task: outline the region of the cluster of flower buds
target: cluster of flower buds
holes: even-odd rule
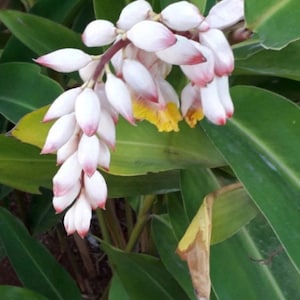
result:
[[[182,1],[170,4],[158,14],[154,13],[149,3],[144,0],[136,0],[127,5],[122,11],[116,25],[106,20],[95,20],[88,24],[82,35],[83,43],[89,47],[98,47],[110,45],[104,53],[98,56],[92,56],[78,49],[65,48],[50,53],[36,59],[37,63],[60,72],[69,72],[78,71],[83,83],[80,87],[69,89],[57,98],[50,107],[44,118],[45,122],[56,119],[48,134],[42,153],[50,153],[57,152],[57,163],[61,166],[53,179],[54,207],[58,213],[70,206],[64,218],[64,225],[69,235],[76,231],[83,237],[89,230],[92,209],[99,207],[104,208],[107,195],[106,183],[99,171],[98,166],[108,171],[110,162],[110,152],[115,146],[115,126],[120,115],[133,124],[138,120],[147,120],[156,126],[159,131],[179,131],[178,122],[183,119],[192,127],[205,116],[212,122],[218,125],[224,125],[233,114],[233,104],[229,93],[228,78],[234,67],[234,57],[230,46],[222,30],[230,27],[243,19],[243,0],[222,0],[211,9],[207,17],[203,17],[196,6],[186,1]],[[186,78],[187,83],[179,97],[174,88],[166,79],[174,65],[179,66]]]

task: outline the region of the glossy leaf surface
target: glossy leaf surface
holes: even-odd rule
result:
[[[117,126],[117,138],[116,149],[112,154],[112,158],[109,173],[119,175],[136,175],[145,174],[151,172],[157,172],[182,168],[196,164],[213,167],[223,165],[224,163],[223,159],[200,128],[191,129],[187,125],[183,124],[179,133],[159,133],[155,127],[148,123],[144,122],[140,122],[137,126],[133,126],[121,119]],[[42,147],[51,124],[42,124],[41,121],[45,113],[46,107],[27,115],[20,121],[12,132],[13,135],[24,142]],[[189,144],[188,148],[185,146]]]
[[[233,237],[211,248],[211,274],[214,290],[219,299],[230,300],[234,300],[243,299],[247,300],[260,299],[297,299],[300,295],[299,290],[300,276],[288,258],[278,240],[267,223],[261,215],[252,222]]]
[[[235,72],[238,74],[252,74],[267,75],[279,77],[288,78],[294,80],[300,80],[300,68],[299,63],[298,54],[300,50],[300,41],[297,41],[290,44],[280,51],[272,50],[262,50],[247,58],[239,59],[236,62],[236,67]]]
[[[258,34],[265,48],[280,49],[289,43],[300,38],[300,25],[298,21],[298,13],[300,9],[300,1],[280,0],[274,0],[264,1],[257,0],[253,1],[245,1],[245,12],[247,24],[247,27]]]
[[[63,26],[48,19],[33,15],[15,11],[5,10],[0,11],[0,19],[18,39],[34,52],[40,55],[62,48],[85,48],[82,43],[79,34]]]
[[[102,243],[101,247],[108,256],[114,270],[118,275],[125,289],[130,296],[130,299],[134,300],[138,300],[142,299],[146,300],[161,299],[161,300],[186,299],[186,295],[183,291],[173,279],[158,259],[152,256],[140,254],[126,253],[110,246],[108,244]]]
[[[9,120],[14,123],[15,123],[26,114],[40,107],[50,103],[64,91],[57,82],[41,74],[41,68],[37,65],[26,63],[7,63],[0,65],[0,113],[4,115]]]
[[[19,278],[25,287],[32,289],[53,300],[76,299],[81,299],[80,293],[76,285],[66,271],[59,265],[51,254],[40,244],[30,236],[23,225],[5,209],[1,208],[0,211],[0,236],[8,256]]]
[[[0,295],[1,299],[10,300],[47,300],[47,298],[33,291],[23,288],[12,286],[1,285],[0,288]]]
[[[299,198],[300,188],[300,161],[298,153],[300,145],[299,139],[300,133],[300,112],[297,106],[276,94],[252,87],[236,87],[232,89],[232,94],[236,107],[236,116],[223,127],[216,127],[204,121],[202,126],[223,154],[250,195],[269,222],[283,244],[295,265],[300,269],[299,238],[300,218],[299,220],[300,206]]]
[[[33,146],[19,142],[13,138],[0,135],[0,181],[1,183],[15,188],[24,191],[32,193],[39,193],[39,186],[47,187],[51,187],[51,179],[57,169],[55,161],[55,157],[51,155],[43,156],[40,155],[40,150]]]

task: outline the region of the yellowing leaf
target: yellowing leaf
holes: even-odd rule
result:
[[[19,121],[15,127],[11,132],[12,135],[23,142],[31,144],[36,146],[42,148],[46,138],[48,132],[53,123],[54,122],[42,123],[42,119],[46,112],[49,106],[45,106],[32,112],[26,115]]]
[[[199,210],[187,230],[185,234],[179,243],[177,252],[183,260],[186,260],[188,265],[194,288],[198,299],[209,299],[211,284],[209,270],[210,241],[211,237],[211,228],[212,208],[214,197],[209,194],[204,200]]]
[[[239,196],[244,195],[239,192],[243,190],[240,183],[236,183],[217,190],[216,192],[208,194],[205,198],[203,202],[178,245],[177,252],[182,259],[187,261],[188,266],[197,298],[203,300],[209,299],[211,286],[210,273],[210,250],[212,227],[212,214],[216,212],[216,216],[222,217],[219,211],[228,205],[236,205],[232,202],[241,201],[242,204],[245,204],[244,197],[240,199],[235,196],[237,191]],[[219,203],[215,208],[219,207],[217,210],[213,209],[213,203]],[[229,201],[231,197],[233,201]]]

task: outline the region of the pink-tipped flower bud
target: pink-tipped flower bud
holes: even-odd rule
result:
[[[105,180],[99,171],[97,171],[90,177],[84,175],[84,187],[85,187],[84,191],[86,195],[86,197],[93,209],[100,208],[105,208],[105,205],[107,197],[107,186]]]
[[[150,101],[154,102],[158,102],[158,94],[157,89],[152,76],[143,64],[142,64],[136,60],[130,59],[125,59],[123,63],[122,72],[123,77],[125,81],[130,87],[138,97],[141,97]]]
[[[79,70],[88,64],[92,60],[91,56],[82,51],[82,50],[70,48],[64,48],[47,54],[40,57],[35,60],[34,61],[41,65],[52,69],[59,72],[67,73]]]
[[[128,89],[125,83],[120,79],[115,76],[111,73],[107,73],[107,79],[105,85],[105,91],[107,98],[109,102],[115,110],[123,116],[129,123],[134,124],[134,119],[132,110],[131,97]]]
[[[193,103],[201,103],[200,95],[200,91],[199,87],[190,83],[188,83],[183,89],[181,93],[181,111],[183,116],[187,116],[186,115],[191,107],[195,104]]]
[[[53,206],[56,212],[59,213],[66,209],[77,197],[80,191],[81,187],[81,183],[78,179],[78,181],[65,195],[58,197],[53,196]]]
[[[206,22],[210,24],[210,28],[214,28],[223,29],[227,27],[229,27],[235,24],[244,18],[244,0],[222,0],[212,7],[207,17],[206,18]]]
[[[78,88],[73,88],[68,90],[63,93],[57,98],[54,101],[49,108],[43,120],[45,122],[58,118],[62,116],[70,113],[74,111],[75,102],[76,98],[79,94],[81,91],[81,87],[76,87]]]
[[[117,27],[124,30],[129,30],[132,26],[141,21],[147,19],[152,9],[151,5],[146,1],[142,0],[137,0],[130,3],[124,7],[117,22]]]
[[[223,32],[218,29],[210,29],[209,31],[203,32],[199,34],[201,44],[211,49],[214,55],[215,61],[215,72],[218,76],[229,75],[233,71],[234,67],[234,58],[232,50]]]
[[[130,41],[137,47],[146,51],[152,52],[162,50],[171,46],[176,43],[176,37],[167,27],[160,23],[153,21],[146,20],[140,22],[136,24],[127,32],[127,36]]]
[[[72,136],[70,138],[63,146],[58,149],[56,154],[57,160],[56,159],[57,165],[63,164],[62,163],[76,151],[78,147],[79,138],[80,134],[78,125],[77,125]]]
[[[116,138],[116,131],[115,124],[113,118],[107,110],[103,109],[102,108],[101,112],[99,124],[97,131],[97,133],[100,139],[101,139],[107,144],[110,149],[114,150],[115,146]]]
[[[199,64],[191,65],[181,65],[180,67],[184,74],[195,84],[199,86],[204,86],[212,80],[215,74],[214,70],[215,62],[213,52],[208,48],[199,44],[200,43],[194,42],[193,43],[198,50],[205,56],[206,60],[207,61]]]
[[[77,231],[80,237],[83,238],[85,237],[89,230],[92,214],[92,210],[90,204],[83,193],[82,192],[76,201],[73,205],[67,212],[64,218],[64,225],[66,230],[69,235],[75,233],[73,232]]]
[[[53,124],[49,131],[47,136],[46,141],[41,152],[41,154],[43,154],[52,153],[56,151],[66,143],[71,137],[73,133],[76,126],[76,120],[74,114],[75,113],[71,113],[61,117]]]
[[[156,54],[160,59],[170,64],[181,65],[192,65],[201,63],[206,61],[206,59],[202,53],[198,50],[190,40],[180,35],[176,35],[177,41],[174,45],[163,50],[157,51]]]
[[[85,45],[89,47],[98,47],[110,44],[114,41],[117,35],[116,28],[112,22],[105,20],[99,20],[99,19],[91,22],[87,25],[82,35],[82,39]]]
[[[76,184],[79,179],[82,172],[82,169],[80,164],[79,164],[77,152],[75,152],[63,163],[53,178],[53,190],[54,196],[59,197],[64,195]]]
[[[110,158],[111,158],[109,149],[107,145],[107,144],[100,140],[99,143],[99,148],[98,165],[102,167],[103,168],[108,171],[109,169],[110,162]]]
[[[81,166],[84,172],[87,176],[92,176],[95,172],[97,168],[98,162],[98,158],[100,154],[100,150],[99,141],[96,135],[90,136],[90,137],[84,134],[83,134],[79,142],[78,147],[78,159]]]
[[[161,18],[162,22],[172,29],[179,31],[187,31],[192,29],[198,27],[204,18],[200,13],[197,7],[191,3],[186,1],[179,1],[169,5],[161,11]]]
[[[93,76],[98,64],[99,64],[99,60],[93,60],[84,67],[79,70],[79,75],[83,82],[87,82],[92,79]]]
[[[225,125],[227,117],[219,95],[218,88],[215,80],[214,80],[210,83],[206,85],[208,86],[202,87],[201,86],[200,91],[202,107],[204,115],[206,116],[208,120],[217,125]]]
[[[233,115],[234,111],[234,107],[230,94],[229,89],[228,76],[221,76],[223,77],[216,76],[215,79],[217,86],[219,94],[220,99],[223,106],[225,110],[227,118],[231,118]]]
[[[94,135],[96,132],[98,127],[101,109],[99,99],[96,93],[90,88],[85,88],[78,96],[75,103],[75,113],[76,119],[80,127],[84,133],[88,136]]]

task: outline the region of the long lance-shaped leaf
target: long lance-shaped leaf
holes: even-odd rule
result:
[[[223,242],[212,247],[211,252],[211,277],[214,290],[220,300],[236,300],[243,299],[247,300],[260,299],[275,299],[273,300],[298,299],[300,295],[299,287],[300,283],[300,275],[289,260],[276,236],[264,218],[260,214],[255,220],[241,230],[238,234]]]
[[[0,19],[5,25],[14,35],[16,37],[29,48],[36,53],[40,55],[62,48],[74,48],[87,49],[81,41],[79,34],[59,24],[45,18],[12,10],[4,10],[0,12]]]
[[[146,174],[150,172],[157,172],[178,169],[193,165],[200,165],[208,167],[214,167],[224,165],[224,161],[222,157],[207,137],[201,128],[192,129],[183,123],[179,132],[167,133],[159,133],[154,126],[146,122],[140,122],[134,127],[122,119],[117,123],[117,138],[116,149],[112,154],[110,169],[110,174],[121,175],[137,175]],[[27,115],[20,121],[12,132],[12,135],[24,142],[32,144],[39,147],[43,145],[48,131],[51,124],[42,124],[41,121],[47,108],[45,107]]]
[[[299,154],[300,142],[300,111],[297,106],[280,96],[254,87],[236,87],[232,89],[232,94],[236,107],[235,117],[224,127],[216,127],[204,121],[202,126],[220,150],[261,211],[266,217],[286,249],[288,254],[300,271],[299,237],[300,221],[299,215],[300,211],[300,158]]]
[[[258,34],[263,46],[267,48],[277,49],[277,50],[282,48],[292,41],[296,40],[300,38],[300,24],[298,20],[298,15],[300,8],[300,1],[282,0],[271,0],[267,1],[253,0],[251,1],[245,1],[245,12],[247,24],[247,27]]]
[[[30,236],[24,226],[12,215],[7,210],[0,208],[0,238],[2,241],[6,252],[19,278],[25,287],[32,289],[53,300],[60,300],[71,299],[78,300],[82,299],[78,288],[67,272],[57,263],[52,255],[40,244]]]
[[[0,113],[12,122],[15,123],[26,114],[42,106],[50,103],[64,91],[59,84],[50,78],[41,74],[41,68],[37,65],[26,63],[6,63],[0,65]]]
[[[5,285],[1,285],[3,286],[0,286],[0,295],[1,299],[10,300],[47,300],[47,298],[43,296],[42,295],[27,289],[14,286]]]

